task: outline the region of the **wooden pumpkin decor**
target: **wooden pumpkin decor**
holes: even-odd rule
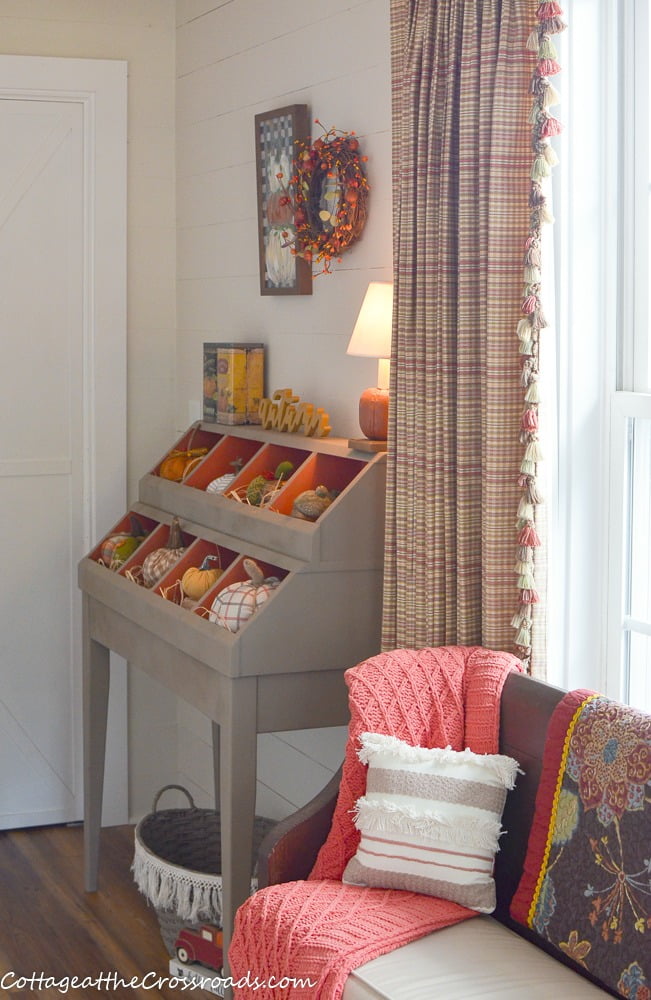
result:
[[[139,520],[135,515],[130,515],[130,530],[116,533],[108,537],[102,544],[100,554],[101,561],[112,570],[119,570],[145,538],[147,533]]]
[[[265,577],[261,569],[255,561],[246,557],[242,563],[250,579],[226,586],[214,599],[209,615],[209,620],[216,623],[232,632],[238,632],[240,628],[268,598],[272,591],[279,585],[280,581],[277,577]]]
[[[199,567],[190,567],[186,570],[181,579],[181,588],[185,596],[194,601],[200,600],[214,584],[222,572],[219,555],[207,555]]]
[[[182,482],[196,466],[207,453],[208,449],[206,447],[189,449],[184,451],[180,450],[172,450],[161,463],[159,470],[159,477],[175,482]]]
[[[144,585],[151,588],[157,585],[171,567],[186,552],[182,540],[182,536],[178,518],[174,517],[170,526],[169,537],[166,545],[150,552],[145,558],[142,565],[142,573]]]

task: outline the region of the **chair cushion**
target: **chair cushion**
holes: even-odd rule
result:
[[[342,1000],[459,1000],[523,1000],[549,1000],[553,997],[591,1000],[608,994],[489,916],[478,916],[459,924],[444,928],[392,951],[357,968],[347,978]]]
[[[370,733],[361,733],[359,759],[368,766],[366,792],[356,803],[355,822],[362,835],[356,853],[346,865],[343,882],[380,888],[404,889],[444,898],[484,913],[492,912],[495,907],[495,887],[492,875],[494,858],[501,830],[500,823],[507,790],[513,787],[519,764],[512,758],[498,754],[476,754],[469,750],[415,747],[395,737]]]

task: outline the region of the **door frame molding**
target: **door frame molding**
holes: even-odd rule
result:
[[[83,329],[82,392],[83,447],[82,550],[75,554],[78,562],[98,537],[122,516],[126,504],[127,320],[127,61],[0,55],[0,99],[79,103],[83,111],[83,269]],[[103,820],[109,825],[128,821],[126,670],[116,657],[112,672]],[[81,596],[75,580],[70,580],[75,634],[74,693],[78,731],[74,733],[75,775],[75,798],[80,819],[83,814],[83,780],[81,698]]]

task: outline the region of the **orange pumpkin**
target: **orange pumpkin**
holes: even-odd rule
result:
[[[173,450],[161,463],[159,470],[159,477],[176,482],[181,482],[192,470],[200,461],[203,456],[207,453],[208,449],[204,447],[186,450]]]

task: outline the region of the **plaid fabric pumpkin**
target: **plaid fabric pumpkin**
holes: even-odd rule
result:
[[[252,559],[245,559],[243,565],[250,579],[229,585],[219,592],[213,601],[209,615],[209,620],[218,624],[232,632],[237,632],[240,628],[268,598],[281,581],[276,577],[265,577],[259,566]]]

